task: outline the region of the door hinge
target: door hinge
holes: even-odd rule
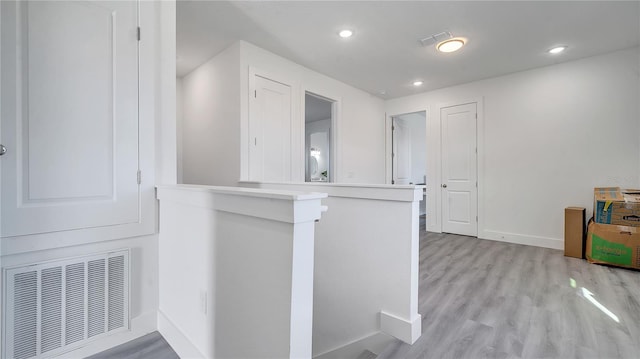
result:
[[[254,98],[257,98],[257,90],[254,90]]]
[[[392,179],[391,184],[395,184],[395,180],[393,180]]]
[[[257,146],[257,137],[254,137],[254,145]]]
[[[478,117],[477,112],[475,115],[476,120]]]
[[[475,182],[476,185],[476,189],[478,186],[478,182],[476,180],[476,184]]]
[[[140,186],[142,177],[141,171],[142,170],[138,170],[137,173],[137,184],[139,184]]]
[[[141,39],[141,28],[139,27],[137,27],[137,40],[140,41]]]
[[[476,216],[476,222],[478,222],[478,216]]]
[[[392,131],[395,131],[395,126],[392,126]]]

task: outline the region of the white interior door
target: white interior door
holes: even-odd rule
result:
[[[477,116],[476,103],[467,104],[443,108],[441,110],[442,168],[442,204],[443,232],[473,236],[477,236],[477,141],[476,128]]]
[[[256,75],[254,79],[255,88],[251,100],[251,110],[249,122],[250,147],[249,154],[249,180],[264,181],[291,181],[291,128],[292,122],[291,99],[291,90],[290,86]]]
[[[2,237],[139,222],[138,147],[138,77],[137,1],[1,1],[1,111],[2,143],[8,150],[0,159],[2,188],[1,193]]]
[[[392,132],[393,150],[392,156],[393,170],[393,184],[405,185],[410,183],[412,174],[411,153],[412,148],[410,131],[405,121],[399,119],[393,118]]]

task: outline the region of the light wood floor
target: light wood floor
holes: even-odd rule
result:
[[[483,240],[458,235],[427,233],[421,230],[420,239],[420,280],[419,311],[423,318],[422,325],[423,334],[413,346],[396,341],[378,355],[378,359],[455,358],[640,358],[640,272],[589,264],[583,260],[564,257],[561,251]],[[115,358],[178,358],[158,333],[96,355],[90,359]]]
[[[419,311],[423,318],[422,325],[423,333],[416,343],[409,345],[396,341],[379,354],[378,359],[449,358],[640,358],[640,272],[591,264],[583,260],[564,257],[561,251],[477,239],[463,236],[421,232],[420,253]]]
[[[154,332],[134,340],[89,357],[86,359],[180,359],[175,352],[158,332]]]

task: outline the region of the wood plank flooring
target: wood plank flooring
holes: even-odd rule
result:
[[[164,339],[159,332],[156,331],[131,341],[89,357],[86,359],[180,359],[178,356]]]
[[[461,358],[640,358],[640,272],[590,264],[583,260],[564,257],[561,251],[484,240],[456,235],[428,233],[420,230],[420,279],[419,310],[423,319],[422,324],[423,336],[411,346],[396,340],[378,355],[378,359]],[[116,358],[120,359],[177,358],[175,353],[157,332],[91,357],[91,359]]]
[[[591,264],[583,260],[564,257],[562,251],[491,241],[456,235],[421,232],[420,251],[419,311],[422,316],[423,335],[412,346],[396,340],[380,354],[377,359],[456,358],[640,358],[640,272]]]

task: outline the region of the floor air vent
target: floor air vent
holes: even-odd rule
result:
[[[5,271],[4,326],[3,349],[3,358],[23,359],[54,356],[112,332],[127,329],[129,325],[129,250],[120,251],[84,257],[11,268]]]

